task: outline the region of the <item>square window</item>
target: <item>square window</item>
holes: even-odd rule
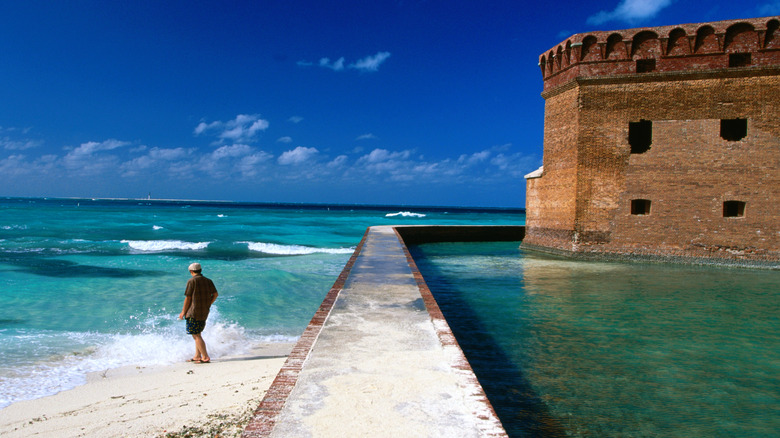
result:
[[[628,139],[632,154],[640,154],[648,151],[652,143],[652,121],[645,120],[641,120],[638,122],[629,122]]]
[[[741,201],[730,200],[732,201],[725,201],[723,204],[723,217],[744,217],[746,203]]]
[[[733,53],[729,55],[729,67],[745,67],[751,65],[751,53]]]
[[[747,119],[722,119],[721,122],[720,135],[724,140],[731,141],[738,141],[743,139],[747,134]]]
[[[649,215],[650,213],[651,201],[644,199],[635,199],[631,201],[631,215]]]
[[[655,71],[656,67],[656,59],[640,59],[636,61],[636,69],[637,73],[645,73]]]

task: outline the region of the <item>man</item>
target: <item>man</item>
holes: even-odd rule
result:
[[[210,358],[207,352],[206,346],[201,334],[205,326],[211,304],[218,298],[218,292],[212,281],[201,274],[202,268],[199,263],[193,263],[188,267],[191,277],[187,283],[185,293],[185,298],[182,311],[178,318],[180,319],[186,319],[186,325],[187,333],[192,335],[195,342],[196,350],[194,357],[188,361],[196,363],[210,363]]]

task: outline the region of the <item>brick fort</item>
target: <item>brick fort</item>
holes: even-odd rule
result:
[[[780,21],[778,17],[759,18],[575,34],[538,58],[544,83],[545,117],[542,167],[527,176],[526,227],[525,248],[579,257],[605,257],[676,260],[691,262],[777,266],[780,257]]]

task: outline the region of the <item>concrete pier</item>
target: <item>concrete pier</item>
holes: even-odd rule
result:
[[[355,252],[312,320],[244,431],[244,437],[460,437],[505,437],[506,433],[491,406],[400,237],[392,226],[370,227]]]

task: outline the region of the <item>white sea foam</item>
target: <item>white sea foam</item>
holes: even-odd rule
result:
[[[401,211],[403,212],[391,213],[386,214],[386,217],[393,217],[397,216],[406,217],[423,217],[427,216],[425,214],[409,212],[410,211]]]
[[[1,227],[0,228],[0,229],[7,230],[24,230],[28,229],[27,225],[6,225]]]
[[[201,250],[207,248],[210,242],[187,242],[175,240],[162,240],[142,241],[122,240],[121,242],[129,245],[133,249],[146,252],[155,252],[177,250]]]
[[[51,350],[53,344],[73,345],[80,352],[50,356],[50,360],[41,360],[0,372],[0,409],[14,402],[43,397],[84,384],[87,374],[125,366],[149,366],[168,365],[186,360],[193,354],[193,339],[185,333],[183,322],[177,320],[176,316],[167,314],[143,318],[134,333],[106,334],[87,332],[73,332],[56,335],[49,332],[36,335],[24,335],[30,346]],[[211,312],[203,337],[208,346],[210,355],[213,359],[243,355],[251,352],[252,347],[260,343],[273,342],[288,343],[295,342],[298,338],[279,335],[260,337],[248,335],[243,327],[235,323],[222,321],[215,305]]]
[[[155,230],[159,230],[164,228],[162,226],[154,225],[153,224],[153,229]]]
[[[305,255],[318,253],[335,254],[349,254],[354,252],[354,248],[320,248],[295,245],[283,245],[261,242],[238,242],[241,243],[247,244],[249,249],[252,251],[262,252],[267,254],[282,255]]]
[[[228,216],[224,214],[223,214],[218,214],[217,217],[223,218]]]
[[[130,364],[137,364],[145,366],[171,364],[186,359],[192,350],[192,339],[184,334],[183,322],[177,321],[175,315],[163,315],[165,316],[150,317],[141,323],[142,334],[117,334],[112,336],[110,341],[98,347],[91,359],[102,368],[113,368]],[[207,328],[202,334],[208,345],[210,354],[214,357],[246,354],[249,348],[244,328],[237,324],[221,321],[218,310],[214,305],[210,314]]]

